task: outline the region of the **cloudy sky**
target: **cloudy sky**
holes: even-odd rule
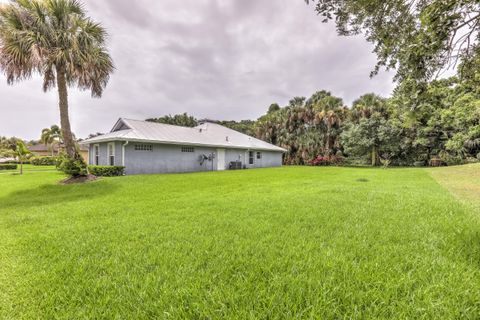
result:
[[[135,0],[83,0],[89,15],[102,22],[110,34],[109,45],[116,69],[102,99],[92,99],[89,93],[73,89],[69,92],[72,127],[78,137],[84,137],[93,132],[107,132],[119,117],[138,119],[187,112],[199,118],[211,118],[225,120],[255,119],[265,113],[267,107],[274,102],[285,105],[292,96],[309,96],[317,90],[326,89],[343,98],[347,105],[363,93],[374,92],[388,97],[393,87],[390,74],[384,73],[370,80],[369,73],[375,63],[375,56],[371,53],[372,47],[361,37],[337,37],[333,24],[323,24],[311,5],[307,6],[303,0]],[[59,122],[56,92],[42,93],[40,77],[10,86],[0,77],[0,135],[17,136],[26,139],[38,138],[41,129]]]

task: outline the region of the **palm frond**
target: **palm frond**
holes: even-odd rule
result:
[[[32,74],[37,73],[43,76],[43,89],[47,90],[55,86],[56,74],[59,70],[64,73],[69,85],[76,86],[83,90],[90,90],[94,97],[100,97],[109,80],[110,75],[114,70],[113,62],[109,54],[105,43],[107,36],[106,30],[99,24],[87,17],[83,6],[78,0],[18,0],[0,8],[0,68],[5,74],[9,83],[29,78]]]

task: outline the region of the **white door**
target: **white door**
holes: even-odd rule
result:
[[[217,149],[217,170],[220,171],[225,170],[225,149]]]

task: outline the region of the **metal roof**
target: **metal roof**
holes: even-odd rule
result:
[[[286,152],[286,150],[277,146],[271,144],[217,124],[207,122],[193,128],[143,121],[120,118],[112,129],[110,133],[82,141],[82,144],[91,144],[100,142],[115,141],[132,141],[158,143],[187,145],[210,146],[214,147],[233,148]]]

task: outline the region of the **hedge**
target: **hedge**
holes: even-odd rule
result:
[[[16,170],[18,166],[16,165],[18,164],[0,164],[0,170]]]
[[[49,166],[56,165],[57,163],[57,157],[47,156],[42,156],[38,157],[34,157],[30,159],[31,164],[35,166]]]
[[[124,171],[125,167],[121,166],[89,166],[88,168],[90,173],[96,176],[105,176],[109,177],[114,176],[120,176],[124,175]]]
[[[20,164],[20,162],[16,160],[12,160],[4,162],[1,164],[18,164],[16,165]],[[30,160],[27,160],[23,161],[24,166],[26,164],[30,164]]]

